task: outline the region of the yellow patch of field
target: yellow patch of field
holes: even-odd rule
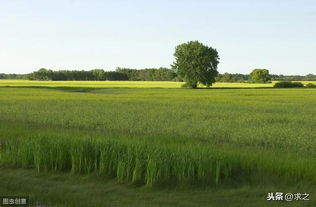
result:
[[[20,80],[0,80],[0,86],[22,86],[37,87],[35,86],[42,87],[81,87],[102,88],[157,88],[178,88],[184,83],[178,82],[156,81],[40,81]]]
[[[0,86],[9,86],[13,87],[18,86],[23,87],[81,87],[102,88],[180,88],[183,82],[162,81],[42,81],[20,80],[0,80]],[[263,83],[226,83],[218,82],[211,87],[218,88],[245,88],[267,87],[273,87],[275,82],[265,84]],[[300,81],[305,84],[312,82],[316,84],[316,81]],[[200,87],[205,87],[201,85]]]
[[[229,87],[234,88],[243,88],[248,87],[250,88],[257,87],[255,88],[260,87],[273,87],[274,83],[228,83],[219,82],[215,83],[212,87],[224,88],[226,87],[231,88]]]

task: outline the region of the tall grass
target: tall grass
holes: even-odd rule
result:
[[[52,171],[56,172],[65,171],[82,174],[92,173],[112,177],[116,177],[118,181],[140,184],[154,185],[158,184],[162,185],[179,184],[219,185],[223,180],[246,179],[259,173],[269,175],[305,180],[316,181],[314,174],[316,168],[315,164],[311,165],[303,165],[301,161],[296,163],[288,160],[280,161],[273,160],[273,156],[257,152],[256,154],[251,150],[244,152],[228,148],[216,149],[216,146],[210,147],[200,146],[157,145],[153,145],[149,143],[140,141],[136,142],[124,140],[94,139],[75,139],[59,138],[53,139],[50,137],[41,136],[32,138],[14,139],[2,141],[0,151],[0,163],[5,166],[29,168],[35,167],[39,172],[44,171]]]

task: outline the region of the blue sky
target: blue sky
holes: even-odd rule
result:
[[[236,73],[248,73],[255,68],[268,68],[273,74],[301,74],[316,73],[316,0],[267,0],[263,1],[253,0],[159,0],[111,0],[62,0],[0,0],[0,73],[29,73],[42,67],[56,70],[63,69],[85,69],[102,68],[108,70],[113,70],[117,67],[141,68],[150,67],[170,67],[174,59],[173,54],[176,45],[191,40],[197,40],[217,49],[221,59],[218,69],[221,73],[225,72]]]

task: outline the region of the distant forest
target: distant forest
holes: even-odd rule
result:
[[[37,71],[27,74],[19,75],[21,74],[0,74],[0,79],[17,79],[40,80],[53,80],[57,81],[66,80],[118,80],[146,81],[171,81],[176,79],[177,75],[173,70],[167,68],[163,68],[153,69],[155,68],[137,70],[137,69],[122,68],[118,68],[114,71],[105,71],[102,69],[94,69],[89,71],[79,70],[63,70],[55,71],[42,68]]]
[[[14,79],[37,80],[102,80],[119,80],[142,81],[183,81],[179,78],[174,70],[167,68],[154,68],[138,69],[122,68],[118,68],[114,71],[105,71],[102,69],[96,69],[88,71],[80,70],[63,70],[55,71],[47,69],[42,68],[37,71],[27,74],[8,74],[0,73],[0,79]],[[316,74],[308,74],[304,76],[300,75],[278,75],[270,74],[271,80],[282,81],[316,81]],[[250,81],[250,74],[237,74],[225,73],[223,74],[218,74],[216,78],[216,82],[245,82]]]
[[[300,75],[282,75],[270,74],[271,80],[272,81],[316,81],[316,74],[308,74],[304,76]],[[218,74],[217,78],[216,76],[216,81],[219,82],[245,82],[250,81],[250,74],[237,74],[239,73],[233,74],[229,73],[225,73],[223,74]]]

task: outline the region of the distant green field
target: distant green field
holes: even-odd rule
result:
[[[33,168],[40,172],[59,173],[70,173],[82,175],[97,174],[98,177],[113,178],[120,183],[167,188],[174,186],[193,186],[207,188],[225,186],[229,189],[247,185],[261,186],[264,190],[268,190],[267,186],[274,184],[288,186],[288,190],[299,184],[301,189],[305,189],[315,196],[316,191],[307,186],[316,186],[316,89],[281,89],[269,88],[273,84],[219,83],[214,86],[227,88],[196,90],[180,88],[181,82],[150,82],[106,81],[102,82],[84,81],[59,82],[47,81],[17,81],[1,80],[0,89],[0,166],[5,169]],[[315,201],[299,204],[312,207]],[[233,87],[264,87],[268,88],[247,88],[239,89]],[[28,88],[31,86],[40,86],[45,88]],[[266,195],[261,195],[264,203]]]

